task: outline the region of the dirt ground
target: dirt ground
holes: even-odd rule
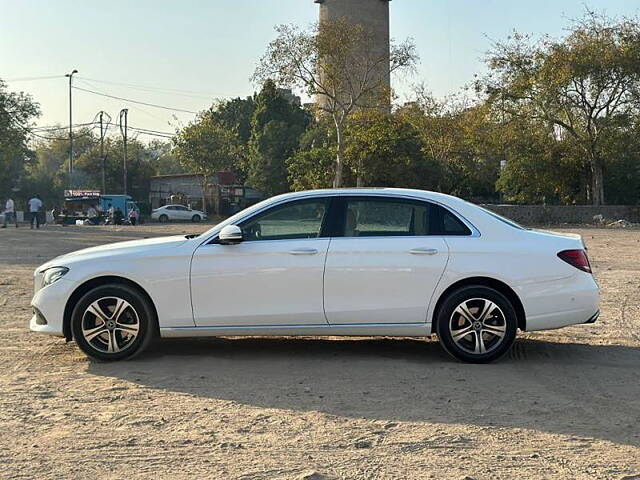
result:
[[[602,314],[598,323],[542,333],[522,334],[508,357],[493,365],[465,365],[449,359],[434,339],[364,339],[246,338],[161,341],[137,360],[110,364],[89,362],[72,343],[28,332],[33,269],[51,257],[86,246],[175,232],[203,230],[204,226],[177,225],[128,227],[48,227],[35,232],[25,228],[0,230],[0,478],[310,479],[444,479],[583,478],[640,479],[640,230],[555,229],[583,234],[602,293]]]

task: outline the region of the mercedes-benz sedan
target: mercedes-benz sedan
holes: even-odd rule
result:
[[[489,211],[455,197],[426,191],[397,189],[342,189],[292,193],[270,198],[239,213],[198,236],[176,236],[111,244],[70,253],[49,261],[36,270],[31,330],[73,339],[88,356],[102,360],[125,359],[141,352],[154,337],[185,337],[239,335],[276,335],[429,336],[435,333],[445,350],[462,361],[487,362],[502,356],[513,345],[517,330],[534,331],[596,321],[600,297],[581,237],[528,230]]]

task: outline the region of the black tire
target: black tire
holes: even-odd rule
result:
[[[159,216],[158,221],[161,223],[165,223],[169,220],[167,215],[165,214],[163,214]]]
[[[478,285],[464,287],[451,293],[443,302],[437,313],[436,322],[436,331],[441,345],[448,353],[457,359],[469,363],[487,363],[497,360],[509,351],[515,341],[517,329],[517,316],[514,308],[509,300],[502,294],[496,290],[485,286]],[[486,315],[482,315],[484,309],[488,309]]]
[[[201,220],[201,216],[196,214],[192,216],[192,222],[195,223],[199,223]]]
[[[137,289],[121,284],[106,284],[95,288],[86,293],[77,303],[73,310],[71,318],[71,328],[74,339],[81,350],[88,356],[95,359],[105,361],[112,361],[132,358],[146,349],[156,335],[157,329],[157,321],[154,310],[147,299]],[[96,303],[104,317],[94,313]],[[122,302],[120,312],[115,312],[118,301]]]

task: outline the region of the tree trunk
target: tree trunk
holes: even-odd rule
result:
[[[203,174],[202,183],[202,212],[207,215],[206,200],[206,194],[207,180],[207,176]]]
[[[340,122],[336,122],[337,153],[336,158],[335,174],[334,178],[333,187],[336,188],[340,188],[342,185],[342,177],[344,161],[344,151],[342,125]]]
[[[362,160],[361,157],[358,161],[358,166],[357,177],[356,186],[359,188],[363,186],[362,166]]]
[[[599,158],[594,154],[592,154],[590,159],[592,178],[592,203],[594,206],[605,205],[604,188],[604,177],[603,166]]]

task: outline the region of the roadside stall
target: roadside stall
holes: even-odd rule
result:
[[[101,196],[99,190],[65,190],[64,195],[65,198],[62,210],[55,218],[55,223],[66,225],[74,225],[80,223],[84,224],[88,221],[93,224],[104,223],[104,218],[105,212],[102,211],[101,204]]]

